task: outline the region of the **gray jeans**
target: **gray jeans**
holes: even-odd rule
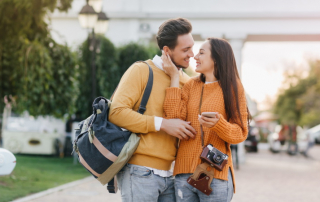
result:
[[[121,197],[123,202],[175,202],[174,177],[161,177],[157,175],[154,175],[152,171],[145,167],[131,164],[127,164],[117,175],[118,187],[121,192]]]
[[[214,178],[211,183],[212,192],[209,196],[204,194],[200,191],[189,184],[188,185],[187,180],[192,174],[180,174],[175,177],[175,181],[176,199],[177,202],[230,202],[233,196],[233,184],[232,175],[230,169],[229,170],[228,177],[228,181],[217,179]]]

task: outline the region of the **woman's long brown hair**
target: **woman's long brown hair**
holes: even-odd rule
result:
[[[243,121],[240,114],[239,99],[239,94],[238,83],[241,83],[235,59],[232,48],[228,42],[224,39],[212,38],[208,38],[211,48],[211,56],[215,64],[214,71],[214,75],[222,89],[223,93],[226,114],[228,118],[228,121],[231,120],[236,123],[239,118],[243,127]],[[201,82],[205,82],[205,75],[201,73],[200,78]],[[248,117],[248,123],[252,117],[251,116],[249,111],[247,107]]]

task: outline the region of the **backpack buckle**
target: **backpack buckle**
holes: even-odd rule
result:
[[[138,112],[142,114],[146,111],[146,107],[142,106],[140,106],[138,110]]]

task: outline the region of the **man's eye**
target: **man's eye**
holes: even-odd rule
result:
[[[184,50],[184,52],[187,52],[189,50]]]

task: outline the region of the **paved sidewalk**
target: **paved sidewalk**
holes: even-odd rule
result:
[[[237,192],[234,196],[232,202],[308,202],[320,202],[320,146],[318,145],[310,149],[310,154],[314,159],[308,159],[301,155],[294,156],[290,156],[284,153],[273,154],[267,150],[260,150],[259,153],[250,153],[246,155],[246,163],[240,166],[240,170],[236,170],[236,186]],[[96,202],[100,201],[117,202],[121,201],[119,193],[115,194],[109,194],[105,188],[99,182],[92,178],[78,185],[64,189],[60,191],[52,193],[29,201],[36,202],[89,202],[93,201]]]
[[[317,145],[310,150],[310,155],[314,159],[306,158],[303,155],[291,156],[285,153],[281,153],[273,154],[267,150],[261,151],[257,154],[247,154],[246,164],[240,166],[240,170],[235,172],[236,178],[236,186],[237,192],[234,196],[232,202],[311,202],[320,202],[320,145]]]

